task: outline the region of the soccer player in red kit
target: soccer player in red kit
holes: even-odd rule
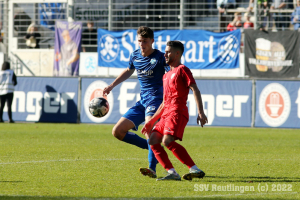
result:
[[[197,122],[202,126],[208,122],[203,110],[203,106],[200,92],[198,88],[191,72],[185,65],[181,64],[180,60],[184,50],[183,44],[179,41],[168,41],[165,51],[165,55],[166,62],[170,67],[170,71],[163,76],[163,84],[164,94],[162,103],[156,112],[148,122],[144,126],[141,133],[150,135],[149,143],[158,161],[168,172],[167,176],[156,180],[181,180],[180,175],[175,170],[168,157],[167,153],[161,145],[161,143],[173,153],[181,162],[189,167],[189,173],[185,174],[182,178],[187,180],[191,180],[194,178],[203,178],[206,174],[197,167],[184,147],[174,141],[177,140],[182,140],[183,134],[189,118],[188,109],[186,105],[190,88],[193,92],[198,110]],[[152,128],[158,119],[160,120],[152,130]]]

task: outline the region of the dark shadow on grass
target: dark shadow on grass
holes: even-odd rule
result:
[[[236,177],[234,176],[205,176],[205,182],[245,182],[285,182],[300,182],[300,178],[298,177],[279,177],[261,176],[263,177],[255,176]],[[196,179],[195,179],[193,180],[198,180]],[[201,178],[200,181],[202,180]]]
[[[196,179],[198,178],[193,179],[193,182],[227,182],[231,183],[236,182],[252,183],[259,182],[280,182],[278,183],[285,182],[300,182],[300,178],[298,177],[277,177],[263,176],[265,177],[251,176],[240,177],[230,176],[205,176],[204,179]],[[163,178],[163,176],[161,177],[157,177],[159,178]],[[169,180],[172,181],[174,180]],[[184,181],[186,180],[181,180]]]

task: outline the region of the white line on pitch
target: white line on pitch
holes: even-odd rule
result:
[[[39,163],[56,162],[68,162],[85,161],[99,161],[104,160],[111,161],[116,160],[114,161],[123,160],[143,160],[145,159],[133,158],[106,158],[102,159],[66,159],[52,160],[48,160],[32,161],[28,161],[10,162],[0,163],[0,165],[18,164],[26,164]],[[210,159],[199,159],[203,161],[204,160],[260,160],[258,159],[238,159],[220,158],[214,158]],[[274,160],[291,160],[289,159],[271,159]]]
[[[126,159],[120,158],[107,158],[105,159],[66,159],[52,160],[48,160],[32,161],[28,161],[12,162],[0,163],[0,165],[18,164],[26,164],[39,163],[56,162],[70,162],[87,161],[102,161],[100,160],[112,161],[117,160],[115,161],[122,160],[142,160],[144,159],[132,158],[124,158]]]

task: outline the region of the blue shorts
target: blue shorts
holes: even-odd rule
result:
[[[124,114],[123,117],[133,122],[135,126],[132,130],[136,131],[138,130],[138,126],[145,121],[145,117],[148,116],[153,116],[159,107],[162,102],[160,99],[159,101],[155,101],[151,103],[145,108],[139,101]]]

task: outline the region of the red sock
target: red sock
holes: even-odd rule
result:
[[[156,145],[151,145],[151,148],[153,152],[154,153],[156,158],[161,165],[167,170],[172,169],[173,167],[172,163],[170,161],[166,152],[162,146],[160,145],[162,144],[154,144]]]
[[[169,144],[167,147],[182,163],[186,165],[190,168],[195,165],[194,161],[193,161],[188,153],[184,147],[174,141],[170,143]]]

